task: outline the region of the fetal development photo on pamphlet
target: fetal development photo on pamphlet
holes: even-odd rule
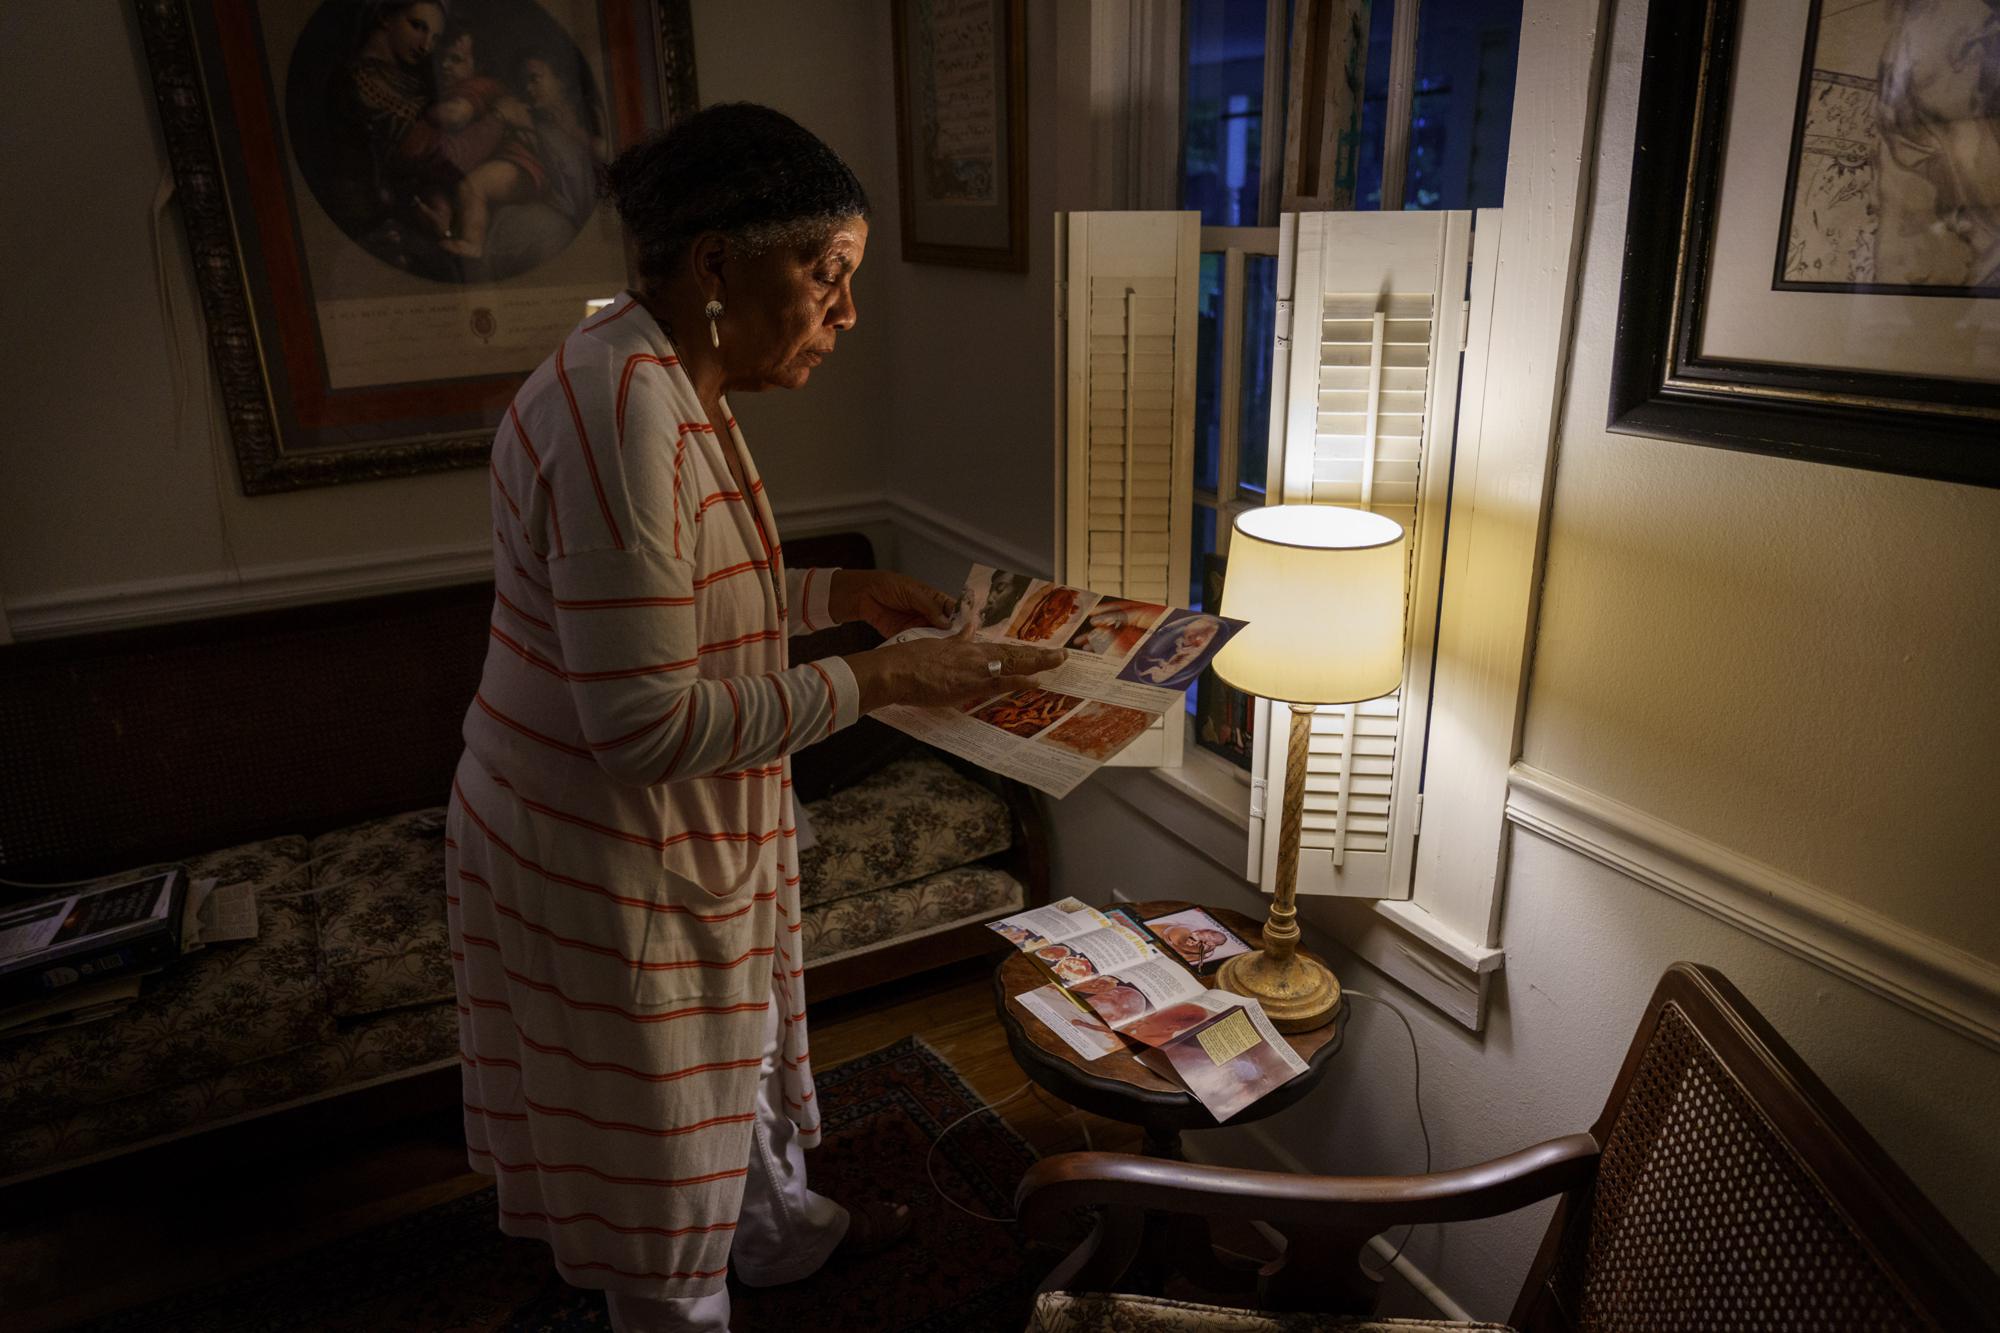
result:
[[[1245,622],[1099,593],[976,564],[967,579],[951,630],[915,629],[901,637],[933,637],[968,629],[981,641],[1063,649],[1068,654],[1062,666],[1037,678],[1035,687],[994,694],[958,709],[898,705],[878,710],[875,717],[927,742],[1060,798],[1155,725],[1161,716],[1184,705],[1186,690]]]

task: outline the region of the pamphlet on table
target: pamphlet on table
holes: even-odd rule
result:
[[[993,694],[959,708],[891,705],[872,715],[921,740],[1061,798],[1146,731],[1164,713],[1184,706],[1186,690],[1245,622],[1102,594],[977,564],[969,574],[951,630],[910,629],[898,641],[970,631],[978,641],[1066,650],[1066,661],[1031,688]]]
[[[1179,1078],[1220,1122],[1305,1071],[1307,1066],[1273,1027],[1255,1000],[1205,986],[1180,959],[1160,949],[1125,923],[1123,908],[1109,916],[1071,897],[990,923],[993,930],[1040,963],[1056,981],[1015,998],[1086,1061],[1126,1048],[1121,1037],[1158,1050],[1140,1058],[1159,1073]]]

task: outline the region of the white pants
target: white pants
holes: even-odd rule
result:
[[[817,1271],[843,1239],[850,1223],[847,1209],[807,1188],[805,1159],[795,1126],[783,1110],[778,1072],[779,1016],[775,997],[767,1012],[766,1039],[744,1193],[729,1260],[734,1274],[745,1286],[771,1286],[799,1280]],[[726,1286],[706,1296],[652,1301],[607,1291],[610,1319],[615,1333],[728,1333],[730,1302]]]

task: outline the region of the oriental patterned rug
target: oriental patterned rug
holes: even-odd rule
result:
[[[1025,1325],[1034,1284],[1059,1259],[1059,1251],[1028,1247],[1013,1225],[980,1221],[940,1200],[924,1174],[925,1155],[942,1131],[981,1102],[949,1063],[919,1039],[910,1036],[882,1050],[815,1074],[825,1124],[824,1144],[808,1156],[814,1189],[839,1199],[886,1193],[908,1204],[915,1216],[911,1240],[864,1260],[787,1287],[751,1290],[731,1286],[736,1333],[878,1330],[894,1333],[1016,1333]],[[503,1237],[494,1226],[494,1192],[486,1188],[235,1279],[79,1326],[94,1333],[244,1333],[294,1329],[360,1333],[567,1333],[610,1328],[602,1294],[571,1289],[557,1277],[541,1243]],[[992,1114],[958,1124],[931,1159],[939,1184],[957,1202],[989,1216],[1010,1216],[1014,1187],[1036,1157],[1029,1144]]]

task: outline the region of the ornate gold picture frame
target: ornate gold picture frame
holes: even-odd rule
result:
[[[688,0],[601,0],[549,10],[535,0],[432,0],[364,5],[338,0],[137,0],[140,23],[242,488],[250,495],[484,464],[496,424],[520,382],[593,299],[616,295],[626,280],[617,224],[598,187],[604,162],[625,146],[693,111],[696,97]]]

